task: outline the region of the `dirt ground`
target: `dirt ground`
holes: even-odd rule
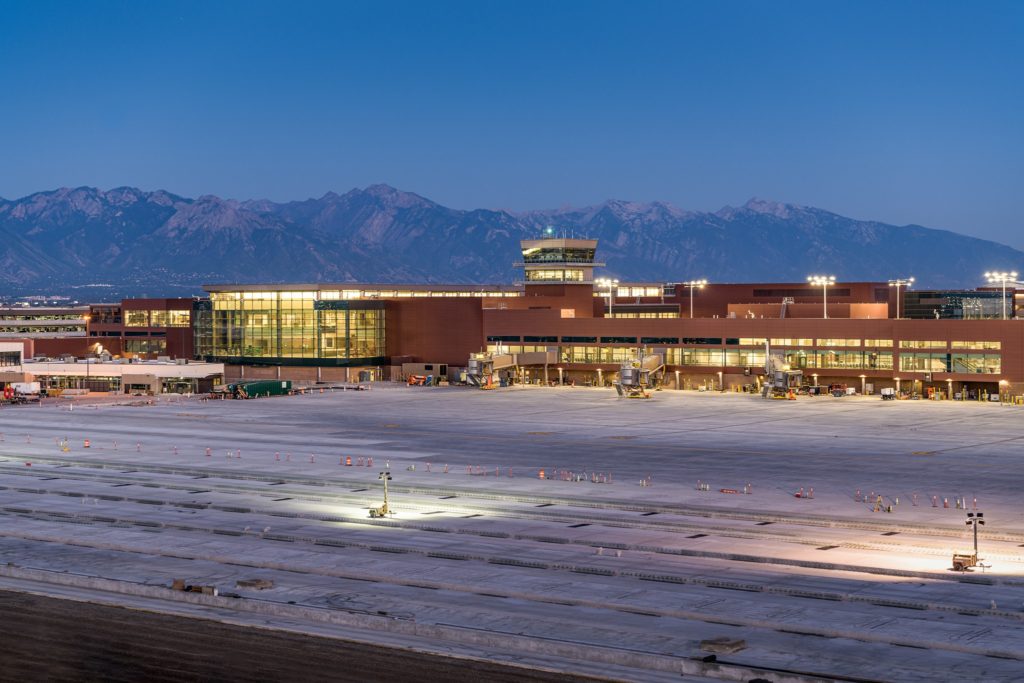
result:
[[[404,650],[282,632],[254,629],[221,623],[18,593],[0,591],[0,681],[103,681],[107,682],[212,681],[339,681],[382,682],[437,681],[497,683],[519,681],[590,681],[597,680],[496,664],[428,655]]]

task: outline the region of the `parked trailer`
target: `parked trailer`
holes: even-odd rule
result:
[[[227,385],[228,392],[235,398],[250,398],[272,396],[289,395],[292,391],[292,382],[288,380],[254,380],[232,383]]]

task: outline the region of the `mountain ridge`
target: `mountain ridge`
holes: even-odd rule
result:
[[[511,264],[517,259],[519,239],[537,237],[548,227],[599,239],[599,258],[608,264],[604,273],[625,280],[655,282],[705,277],[714,282],[802,281],[809,272],[827,272],[845,280],[880,280],[912,274],[929,287],[976,287],[984,270],[1013,268],[1024,261],[1023,252],[994,242],[913,224],[904,226],[848,218],[824,209],[753,197],[739,207],[726,206],[714,212],[689,211],[664,201],[640,202],[612,199],[590,206],[515,212],[487,209],[451,209],[418,194],[379,183],[340,194],[330,190],[320,197],[285,202],[227,199],[207,194],[193,199],[165,191],[121,186],[104,191],[94,187],[55,188],[0,203],[0,294],[87,287],[92,283],[112,283],[120,295],[200,295],[203,283],[349,282],[506,283],[519,278]]]

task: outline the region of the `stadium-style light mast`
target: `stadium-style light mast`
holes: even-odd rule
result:
[[[833,275],[826,276],[820,275],[811,275],[807,277],[807,282],[813,286],[820,286],[823,290],[823,318],[827,320],[827,288],[835,284],[837,278]]]

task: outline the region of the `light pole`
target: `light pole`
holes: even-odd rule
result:
[[[823,289],[823,318],[827,320],[827,287],[835,284],[836,279],[835,276],[812,275],[807,277],[807,282],[813,286],[821,286]]]
[[[966,524],[969,526],[973,527],[973,541],[975,558],[977,558],[978,552],[978,531],[977,526],[986,524],[985,523],[982,512],[968,512]]]
[[[608,317],[613,317],[614,289],[619,283],[619,279],[599,278],[594,282],[600,287],[608,287]]]
[[[370,517],[385,517],[390,513],[388,501],[388,481],[393,480],[390,471],[383,471],[379,473],[379,480],[383,480],[384,492],[384,498],[383,505],[379,508],[370,508]]]
[[[691,280],[683,283],[683,285],[689,288],[690,319],[694,318],[693,312],[694,302],[693,297],[695,288],[703,289],[709,282],[705,279],[698,280]]]
[[[1018,273],[1014,271],[1009,272],[997,271],[986,272],[985,276],[988,282],[994,284],[1001,284],[1002,288],[1002,319],[1007,320],[1006,299],[1006,287],[1008,283],[1014,285],[1019,284],[1017,281]]]
[[[900,319],[900,286],[909,288],[913,285],[915,279],[913,276],[908,278],[891,279],[888,281],[889,287],[896,287],[896,319]]]

